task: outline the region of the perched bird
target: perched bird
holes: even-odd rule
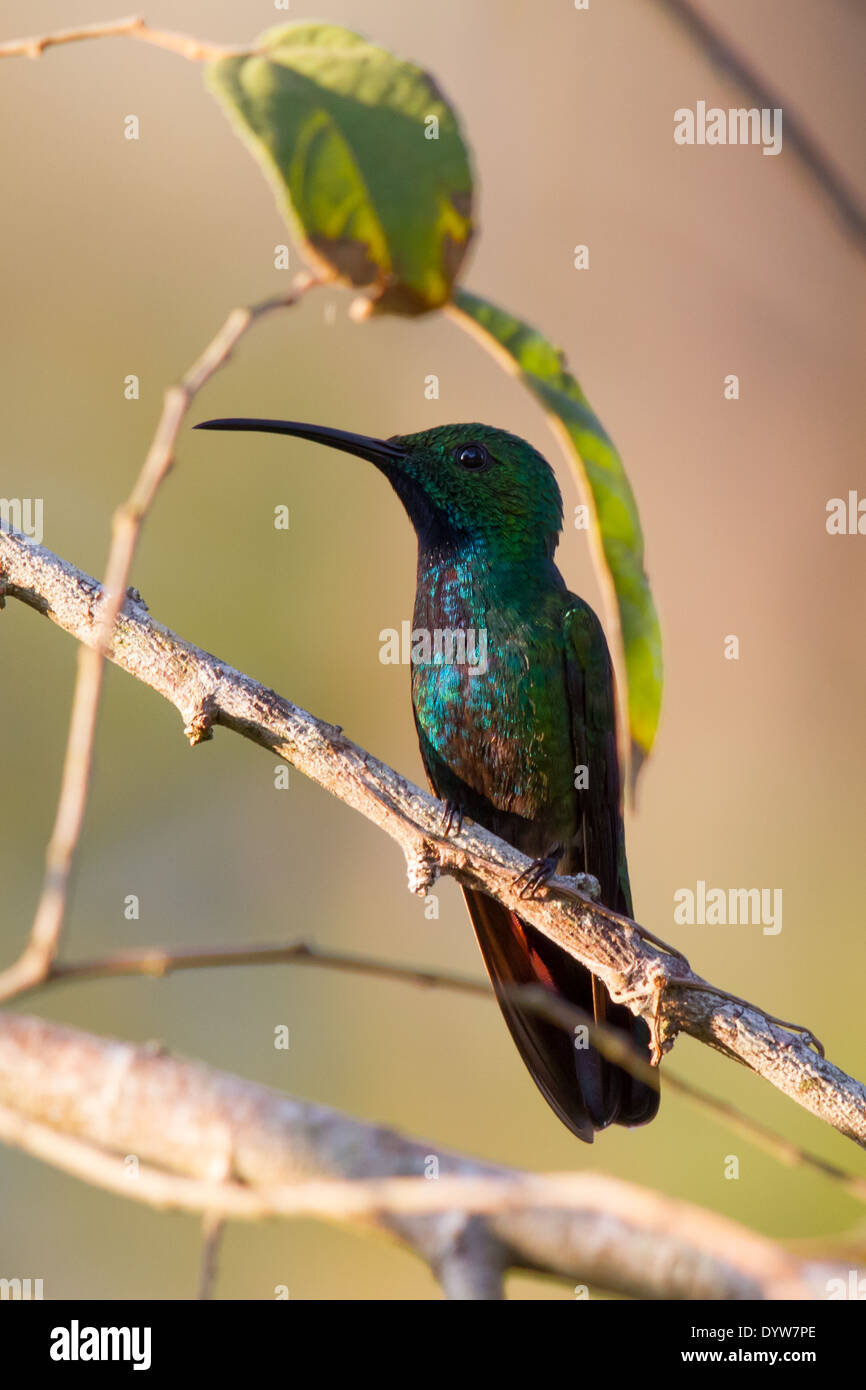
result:
[[[430,652],[412,665],[412,701],[423,763],[433,790],[446,804],[448,826],[468,816],[534,859],[522,885],[531,892],[553,873],[591,872],[600,881],[603,904],[632,917],[621,808],[614,685],[609,651],[597,616],[582,599],[569,592],[553,561],[562,521],[562,500],[553,471],[542,455],[520,437],[479,423],[444,426],[382,440],[310,424],[252,419],[220,419],[203,422],[197,428],[273,432],[322,443],[369,460],[388,478],[418,534],[418,563],[413,632],[430,634]],[[569,1033],[524,1008],[512,997],[515,986],[538,983],[627,1035],[641,1056],[649,1057],[649,1032],[646,1023],[612,1002],[600,980],[521,917],[478,890],[463,889],[481,951],[508,1027],[526,1065],[547,1102],[573,1133],[587,1142],[609,1124],[637,1125],[654,1118],[659,1093],[587,1048],[578,1047]],[[472,633],[461,661],[435,644],[435,633]]]

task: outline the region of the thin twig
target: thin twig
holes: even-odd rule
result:
[[[801,1147],[725,1102],[680,1077],[666,1066],[664,1074],[664,1087],[681,1095],[788,1167],[803,1167],[828,1179],[856,1200],[866,1203],[866,1179],[854,1175]],[[620,1032],[596,1023],[586,1012],[539,985],[529,985],[513,991],[524,1007],[571,1032],[578,1026],[586,1028],[590,1043],[609,1060],[648,1085],[658,1085],[658,1071],[637,1054]]]
[[[866,248],[866,211],[860,203],[854,190],[834,167],[800,118],[772,87],[764,81],[748,60],[722,32],[694,6],[691,0],[656,0],[700,47],[712,65],[729,77],[761,108],[782,109],[784,113],[784,140],[810,173],[850,233],[862,249]]]
[[[210,344],[177,385],[168,388],[154,438],[129,499],[115,511],[105,580],[92,644],[81,648],[56,818],[46,854],[45,876],[28,944],[18,961],[0,979],[0,989],[24,988],[45,977],[58,952],[65,919],[70,880],[86,810],[107,647],[126,594],[129,575],[143,523],[161,485],[173,465],[177,437],[191,401],[216,371],[227,362],[238,342],[254,321],[275,309],[295,305],[302,293],[316,283],[305,275],[287,295],[273,297],[253,307],[234,309]]]
[[[0,57],[25,56],[32,59],[39,59],[47,48],[68,43],[100,38],[125,37],[163,48],[194,62],[209,61],[248,51],[247,49],[209,43],[181,34],[153,29],[140,17],[131,17],[120,20],[93,24],[0,43]]]
[[[649,1020],[665,1051],[682,1030],[747,1066],[811,1112],[866,1148],[866,1089],[757,1006],[739,1000],[694,974],[685,962],[652,945],[639,925],[574,892],[588,882],[555,878],[535,899],[520,897],[514,881],[529,865],[527,857],[477,825],[465,824],[457,835],[444,833],[441,804],[345,737],[341,730],[323,722],[155,622],[137,597],[129,597],[118,619],[109,655],[115,663],[171,701],[179,709],[192,744],[210,737],[216,725],[227,728],[276,753],[382,829],[399,844],[406,858],[412,892],[427,893],[442,873],[494,897],[533,925],[600,977],[614,999]],[[102,590],[96,581],[15,531],[0,531],[0,566],[8,595],[39,611],[86,645],[95,645]],[[0,980],[0,997],[11,998],[22,981],[15,965]]]
[[[441,988],[483,996],[489,993],[487,982],[454,973],[403,966],[352,953],[335,951],[303,941],[280,945],[267,943],[205,948],[147,948],[117,952],[100,958],[56,963],[46,978],[19,992],[18,996],[50,985],[88,979],[136,976],[164,977],[177,971],[226,966],[277,964],[308,965],[433,988]]]
[[[202,1219],[202,1246],[198,1295],[199,1302],[212,1299],[216,1279],[219,1250],[224,1229],[224,1218],[220,1209],[216,1209],[205,1212]]]

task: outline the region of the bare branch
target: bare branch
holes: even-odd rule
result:
[[[440,988],[486,997],[490,994],[489,983],[456,973],[399,965],[369,957],[330,949],[303,941],[282,944],[262,943],[203,948],[195,947],[177,948],[155,947],[126,950],[95,959],[56,963],[46,979],[17,994],[33,992],[48,985],[91,979],[142,975],[160,978],[178,971],[207,968],[279,964],[306,965],[413,984],[423,987]]]
[[[866,248],[866,211],[860,203],[855,191],[835,168],[789,103],[761,78],[749,61],[695,5],[692,0],[657,0],[700,48],[713,66],[730,78],[761,108],[784,110],[784,138],[788,148],[794,151],[861,249]]]
[[[860,1144],[866,1147],[866,1088],[825,1059],[760,1008],[727,995],[693,973],[687,963],[653,946],[640,926],[581,895],[590,885],[588,880],[553,879],[541,898],[522,898],[514,889],[514,878],[529,865],[525,856],[477,825],[465,825],[458,835],[444,835],[441,804],[346,738],[341,730],[321,721],[155,622],[137,597],[127,597],[107,653],[115,663],[172,702],[180,712],[191,743],[210,736],[216,725],[231,729],[279,755],[384,830],[404,850],[414,891],[427,892],[441,873],[498,898],[600,976],[613,997],[649,1020],[664,1051],[681,1030],[748,1066],[802,1106]],[[40,611],[86,646],[96,646],[105,598],[99,583],[19,533],[0,531],[0,567],[7,594]],[[23,985],[17,964],[0,977],[0,998],[10,998]]]
[[[152,29],[142,17],[131,17],[120,20],[98,23],[0,43],[0,57],[25,56],[32,59],[39,59],[48,47],[97,38],[122,37],[134,39],[169,50],[191,61],[210,61],[250,50],[204,42],[186,35]]]
[[[847,1278],[849,1267],[803,1260],[731,1221],[623,1182],[589,1173],[531,1175],[454,1153],[149,1047],[139,1048],[19,1014],[0,1015],[0,1138],[95,1185],[162,1209],[180,1209],[250,1220],[273,1216],[312,1216],[364,1224],[396,1237],[431,1265],[451,1298],[499,1298],[503,1270],[522,1267],[644,1298],[809,1298],[825,1296],[829,1277]]]
[[[212,1296],[217,1274],[218,1255],[224,1228],[224,1218],[218,1211],[206,1212],[202,1219],[202,1233],[203,1237],[198,1296],[199,1301],[209,1300]]]
[[[28,946],[6,979],[6,988],[21,988],[45,978],[58,952],[65,918],[69,883],[86,810],[108,637],[114,628],[123,601],[142,525],[161,485],[173,464],[177,437],[191,401],[214,373],[227,362],[240,339],[255,320],[275,309],[295,304],[302,293],[316,282],[309,277],[301,277],[289,294],[272,298],[253,307],[234,310],[211,343],[178,384],[167,390],[155,437],[129,499],[115,513],[104,589],[92,642],[81,649],[56,818],[46,854],[45,875]]]

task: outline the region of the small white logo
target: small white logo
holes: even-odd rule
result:
[[[782,889],[707,888],[706,881],[698,880],[695,892],[687,888],[677,889],[674,893],[674,922],[678,925],[706,925],[711,926],[761,925],[764,935],[776,935],[782,931]]]
[[[764,155],[778,155],[782,149],[782,132],[783,112],[781,108],[733,108],[726,110],[716,107],[707,108],[706,101],[697,101],[695,110],[680,107],[674,114],[674,141],[680,145],[762,144]]]
[[[30,537],[37,545],[41,544],[43,537],[43,499],[23,498],[0,498],[0,532],[16,531]]]
[[[86,1325],[82,1327],[77,1319],[73,1319],[69,1327],[59,1326],[52,1329],[51,1335],[50,1358],[56,1361],[132,1361],[134,1370],[148,1370],[151,1364],[151,1327],[101,1327]]]
[[[396,629],[382,629],[379,634],[380,647],[379,659],[382,664],[397,664],[419,666],[465,666],[472,675],[487,672],[487,628],[449,629],[413,629],[409,620],[404,620],[399,633]]]

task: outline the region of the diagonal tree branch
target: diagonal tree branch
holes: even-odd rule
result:
[[[860,249],[866,249],[866,211],[855,190],[832,162],[790,104],[767,82],[761,77],[749,60],[698,8],[692,0],[655,0],[701,49],[711,64],[745,91],[748,98],[762,108],[784,110],[784,138],[787,145],[797,156]]]
[[[37,982],[46,976],[58,952],[66,913],[68,890],[87,805],[108,637],[120,612],[143,523],[173,463],[177,438],[188,408],[198,392],[228,360],[240,340],[254,322],[275,309],[294,305],[305,291],[318,282],[312,277],[302,274],[288,294],[268,299],[253,307],[236,309],[179,383],[167,389],[156,433],[130,496],[115,512],[99,621],[93,641],[81,648],[56,817],[46,853],[45,875],[28,946],[15,966],[19,988]]]
[[[829,1279],[848,1280],[848,1264],[803,1259],[725,1218],[618,1180],[590,1173],[530,1174],[476,1160],[155,1049],[102,1038],[29,1016],[0,1015],[0,1139],[97,1186],[155,1207],[247,1220],[303,1215],[362,1224],[401,1240],[432,1267],[450,1298],[501,1298],[501,1276],[507,1268],[524,1268],[642,1298],[741,1299],[805,1299],[827,1297]]]
[[[555,878],[539,899],[520,898],[514,887],[515,877],[528,866],[527,858],[477,825],[465,826],[457,836],[444,835],[441,804],[346,738],[341,730],[323,722],[152,620],[139,598],[129,596],[120,615],[107,653],[112,661],[171,701],[183,716],[187,736],[193,745],[211,737],[216,726],[228,728],[275,752],[380,827],[399,844],[407,860],[411,891],[427,893],[441,873],[486,892],[521,914],[601,978],[614,998],[651,1021],[661,1049],[667,1050],[680,1030],[740,1061],[810,1111],[862,1146],[866,1146],[866,1089],[757,1006],[728,996],[693,973],[686,962],[653,945],[642,928],[581,895],[590,882]],[[98,582],[17,532],[0,532],[0,578],[7,594],[36,609],[87,646],[98,644],[105,596]],[[21,986],[20,970],[14,964],[0,979],[0,999],[12,997]]]

